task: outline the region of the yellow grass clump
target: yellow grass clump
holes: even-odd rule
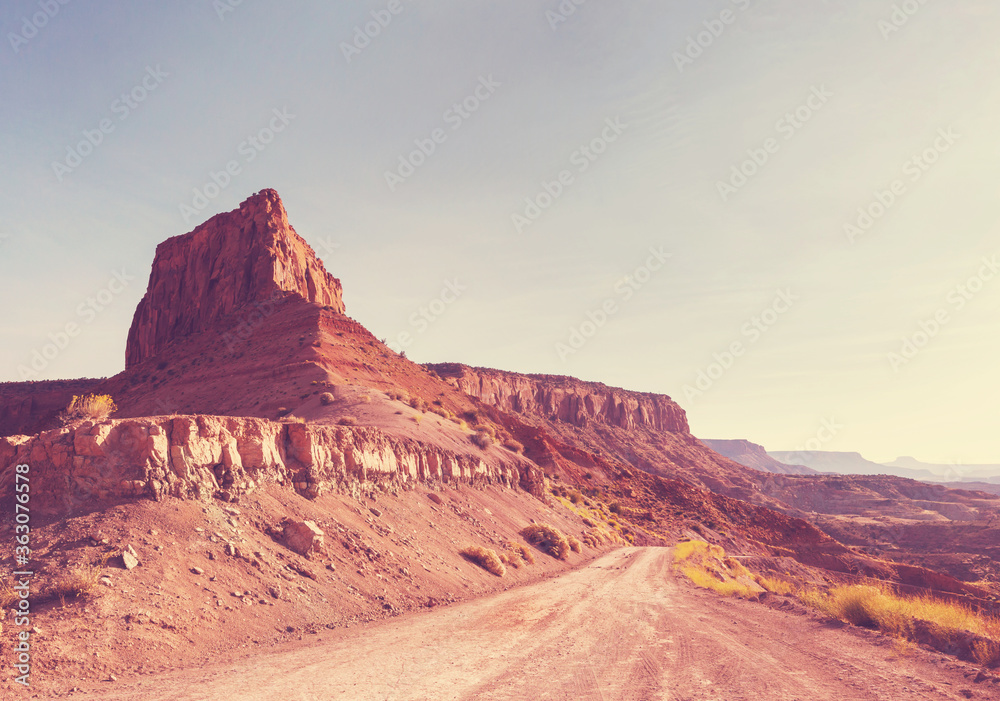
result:
[[[674,546],[674,567],[698,587],[714,590],[726,596],[736,596],[744,598],[753,598],[763,589],[756,582],[753,574],[737,561],[725,556],[725,552],[721,547],[702,541],[683,541]]]
[[[460,554],[485,570],[499,577],[503,577],[506,573],[506,568],[500,556],[493,550],[481,546],[471,545],[460,551]]]
[[[84,419],[103,420],[116,411],[117,407],[112,397],[106,394],[102,395],[89,394],[82,396],[74,396],[66,410],[67,417],[71,419]]]
[[[533,524],[522,529],[520,534],[529,542],[557,559],[564,560],[568,557],[571,547],[566,537],[555,527],[545,524]]]

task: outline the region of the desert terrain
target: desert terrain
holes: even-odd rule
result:
[[[30,625],[16,622],[19,595],[7,586],[4,596],[3,682],[17,684],[12,631],[26,630],[31,642],[31,689],[35,698],[327,698],[876,699],[996,697],[1000,645],[992,627],[1000,610],[997,544],[1000,496],[884,475],[822,475],[754,452],[755,468],[723,456],[691,434],[685,410],[670,397],[561,376],[522,374],[455,363],[416,364],[347,315],[340,284],[293,226],[276,190],[261,190],[231,211],[158,245],[146,293],[136,310],[125,350],[125,370],[110,378],[0,384],[0,494],[11,510],[30,474]],[[916,614],[859,617],[837,608],[838,595],[853,591],[891,602],[925,602]],[[919,618],[940,602],[961,624]],[[677,555],[679,549],[706,554],[699,566]],[[13,543],[17,524],[7,521],[0,536]],[[3,582],[14,580],[12,558],[4,559]]]

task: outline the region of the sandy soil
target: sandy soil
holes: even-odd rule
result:
[[[104,699],[264,700],[365,699],[576,699],[767,700],[800,699],[875,700],[999,698],[1000,686],[995,678],[966,665],[920,649],[903,648],[875,634],[799,612],[781,610],[758,603],[723,598],[680,581],[670,572],[668,548],[619,549],[576,571],[551,580],[431,612],[406,616],[368,627],[322,634],[313,642],[294,643],[282,650],[231,664],[216,663],[138,681],[91,688],[73,696]]]

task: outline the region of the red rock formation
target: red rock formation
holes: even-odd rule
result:
[[[685,411],[666,395],[636,392],[610,387],[600,383],[582,381],[571,377],[547,375],[526,375],[449,363],[426,366],[447,380],[454,380],[458,388],[483,402],[508,413],[525,414],[541,418],[560,421],[583,427],[595,422],[630,430],[641,427],[657,431],[687,434],[689,429]]]
[[[126,354],[126,368],[131,367],[152,356],[177,338],[210,329],[220,330],[220,323],[240,309],[248,306],[273,304],[290,293],[340,313],[344,312],[341,283],[327,272],[311,248],[288,223],[287,215],[277,193],[268,188],[245,200],[237,210],[215,216],[190,233],[166,240],[157,247],[147,291],[136,310],[129,333]]]
[[[283,484],[310,498],[326,492],[358,495],[369,489],[409,489],[419,484],[490,484],[527,489],[540,482],[537,466],[510,452],[487,458],[470,445],[466,453],[448,451],[410,439],[395,437],[374,428],[279,423],[253,418],[198,416],[155,417],[87,422],[34,435],[0,438],[0,465],[31,464],[32,512],[56,516],[94,509],[107,500],[172,497],[207,501],[216,498],[231,499],[269,484]],[[15,471],[8,468],[0,474],[0,497],[7,498],[14,494]]]

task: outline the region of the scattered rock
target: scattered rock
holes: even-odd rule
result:
[[[369,508],[369,509],[371,513],[377,517],[381,517],[383,512],[376,508],[372,507]]]
[[[322,550],[324,544],[325,534],[313,521],[302,521],[300,522],[287,522],[283,530],[283,539],[287,547],[303,556]]]
[[[109,588],[113,586],[112,581],[110,577],[104,576],[99,579],[99,583]]]
[[[204,570],[202,568],[198,567],[191,567],[190,570],[193,574],[198,575],[202,575],[204,574]]]
[[[123,567],[127,570],[131,570],[139,566],[140,562],[133,548],[130,546],[120,555]]]

